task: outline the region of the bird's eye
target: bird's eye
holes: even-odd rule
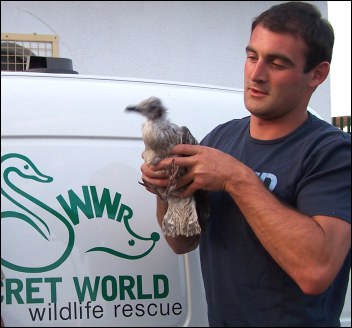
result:
[[[28,165],[24,165],[24,169],[27,170],[29,169],[29,166]]]
[[[128,241],[128,244],[131,246],[133,246],[135,243],[136,242],[132,239]]]

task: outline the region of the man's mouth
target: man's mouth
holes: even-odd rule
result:
[[[263,97],[269,94],[267,91],[259,89],[260,88],[250,87],[248,89],[251,96],[258,97]]]

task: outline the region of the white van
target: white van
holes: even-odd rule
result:
[[[215,87],[142,80],[62,74],[2,72],[1,79],[1,162],[2,171],[1,194],[1,266],[5,276],[1,289],[1,310],[6,326],[26,327],[45,326],[112,326],[116,327],[141,326],[207,326],[207,310],[197,250],[185,255],[175,255],[167,245],[161,233],[155,217],[155,197],[138,184],[144,146],[141,136],[142,116],[125,113],[124,108],[153,95],[161,98],[169,111],[169,118],[175,123],[188,126],[198,141],[219,123],[248,115],[243,103],[243,91]],[[343,324],[350,325],[350,294],[347,294],[348,302]]]
[[[216,125],[232,118],[246,116],[241,91],[171,83],[61,74],[27,73],[7,73],[1,76],[1,123],[2,141],[1,156],[2,178],[1,198],[2,218],[1,223],[2,267],[5,277],[1,293],[2,313],[6,326],[122,326],[204,326],[208,324],[206,306],[198,255],[198,250],[183,256],[176,256],[165,242],[155,217],[155,197],[138,184],[144,144],[141,138],[142,116],[124,112],[125,107],[137,103],[150,96],[160,97],[169,110],[169,117],[175,123],[188,126],[196,138],[200,139]]]

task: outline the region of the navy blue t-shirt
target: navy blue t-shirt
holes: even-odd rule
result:
[[[334,282],[323,294],[313,296],[304,294],[297,285],[276,263],[258,240],[234,201],[227,192],[211,192],[211,216],[208,221],[207,229],[202,233],[200,243],[200,256],[208,306],[209,326],[297,326],[338,326],[348,284],[351,262],[349,253],[341,270]],[[292,133],[282,138],[269,141],[263,141],[252,138],[249,133],[249,117],[228,122],[217,127],[202,140],[201,144],[218,149],[233,156],[254,170],[258,176],[278,199],[308,216],[325,215],[351,222],[351,136],[310,114],[308,119]]]

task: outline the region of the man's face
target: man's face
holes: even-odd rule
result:
[[[250,113],[259,118],[267,120],[273,120],[294,112],[305,111],[310,97],[313,91],[309,84],[309,73],[304,73],[306,46],[302,39],[286,33],[274,33],[259,24],[254,30],[250,38],[249,44],[246,49],[247,56],[245,64],[244,77],[244,94],[245,104]]]

